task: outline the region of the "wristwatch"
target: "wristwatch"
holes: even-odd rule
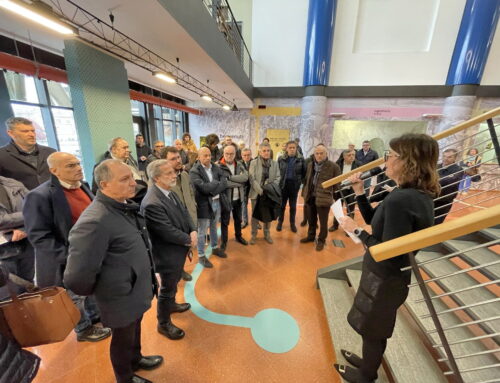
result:
[[[363,230],[364,229],[359,228],[355,228],[353,232],[355,236],[359,237],[361,234]]]

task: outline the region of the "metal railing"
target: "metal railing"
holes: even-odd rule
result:
[[[252,76],[253,62],[249,51],[241,33],[241,26],[235,18],[230,6],[227,0],[202,0],[208,11],[216,23],[219,30],[226,40],[228,44],[241,64],[250,81],[252,81]]]

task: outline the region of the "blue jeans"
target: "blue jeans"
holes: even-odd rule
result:
[[[220,219],[220,214],[221,212],[219,199],[214,199],[216,200],[212,200],[212,209],[215,215],[214,219],[198,218],[198,256],[200,257],[205,255],[205,237],[208,227],[210,231],[210,244],[213,249],[217,248],[218,244],[218,240],[217,225]]]
[[[83,296],[75,294],[71,290],[67,290],[68,294],[80,312],[81,316],[80,320],[75,327],[75,331],[77,334],[81,333],[92,325],[92,321],[98,320],[100,317],[100,312],[98,308],[94,296]]]

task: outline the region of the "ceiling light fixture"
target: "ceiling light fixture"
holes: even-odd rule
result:
[[[231,109],[231,107],[227,105],[223,105],[222,108],[223,109],[226,111],[230,111]]]
[[[208,102],[211,102],[212,101],[212,97],[208,96],[210,95],[205,94],[201,96],[202,99]]]
[[[61,21],[55,16],[50,13],[51,9],[45,4],[41,2],[36,2],[31,6],[21,1],[15,0],[0,0],[0,7],[10,11],[29,20],[62,34],[67,36],[76,35],[77,33],[75,29],[69,25]],[[44,9],[38,9],[36,8],[47,7],[47,11]]]
[[[154,76],[166,82],[171,84],[175,84],[176,83],[176,79],[174,75],[171,72],[155,71],[153,72],[153,76]]]

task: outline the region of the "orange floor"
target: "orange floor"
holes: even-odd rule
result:
[[[277,233],[273,222],[272,236],[275,244],[270,245],[263,241],[261,230],[256,245],[244,247],[231,239],[227,251],[229,257],[225,259],[212,259],[215,268],[203,271],[196,286],[196,296],[203,306],[216,312],[235,315],[252,316],[264,308],[279,308],[289,313],[298,323],[300,330],[300,341],[291,351],[281,354],[270,353],[257,346],[248,329],[209,323],[189,312],[173,315],[173,322],[186,331],[186,337],[179,341],[172,341],[156,333],[155,305],[145,314],[142,327],[143,354],[162,354],[165,359],[165,364],[156,370],[139,374],[157,383],[168,382],[288,382],[340,382],[332,367],[335,358],[319,290],[315,287],[315,277],[317,269],[363,254],[362,245],[353,245],[341,230],[329,234],[326,249],[317,253],[311,244],[300,244],[298,240],[306,234],[306,228],[299,228],[299,233],[294,234],[289,231],[289,225],[285,223],[283,232]],[[94,344],[77,342],[75,335],[71,334],[65,341],[58,344],[37,347],[32,350],[42,358],[42,364],[35,383],[113,383],[114,379],[108,353],[110,339]],[[342,239],[347,248],[337,248],[332,245],[331,239]],[[183,301],[184,282],[180,282],[178,301]],[[458,216],[476,209],[469,208],[451,215]],[[250,229],[246,228],[243,235],[249,240]],[[187,265],[187,270],[193,270],[195,263]],[[302,212],[299,206],[298,218],[302,218]]]

